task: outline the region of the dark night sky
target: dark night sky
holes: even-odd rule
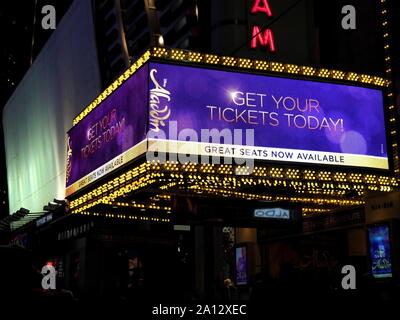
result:
[[[15,88],[26,72],[30,65],[31,55],[35,58],[51,34],[53,30],[45,30],[41,28],[41,20],[44,15],[41,12],[42,7],[47,4],[55,6],[56,12],[57,24],[73,0],[16,0],[0,1],[0,31],[2,42],[0,56],[0,101],[2,108]],[[36,19],[35,28],[33,28],[34,14],[36,12]],[[32,39],[34,31],[34,45],[32,51]]]

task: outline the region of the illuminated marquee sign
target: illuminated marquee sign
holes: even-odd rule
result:
[[[252,30],[250,48],[256,48],[259,46],[267,47],[271,52],[275,52],[276,50],[274,36],[272,30],[268,28],[264,30],[258,25],[253,25]],[[253,6],[250,11],[253,14],[263,14],[268,17],[272,17],[272,12],[268,0],[254,0]]]
[[[165,151],[170,151],[178,146],[192,154],[265,160],[388,169],[388,161],[386,141],[383,98],[381,90],[355,86],[275,77],[156,63],[151,63],[150,68],[154,77],[150,84],[150,90],[157,89],[160,83],[165,83],[164,89],[169,92],[158,99],[154,107],[160,110],[163,105],[163,113],[157,115],[163,117],[162,125],[154,128],[159,140],[165,139]],[[200,140],[205,130],[213,130],[220,134],[237,130],[244,138],[238,142],[224,138],[224,144]],[[246,129],[254,133],[253,145],[245,144],[244,137]],[[187,141],[190,133],[199,139]],[[158,140],[150,138],[150,142]],[[162,129],[162,134],[157,134]]]
[[[68,132],[67,196],[93,182],[150,150],[161,141],[164,149],[158,151],[173,153],[189,153],[194,155],[265,160],[277,162],[289,162],[341,166],[351,166],[378,169],[388,169],[388,163],[382,90],[350,85],[269,76],[152,62],[148,62]],[[244,139],[205,140],[201,138],[205,131],[221,134],[228,132],[234,137],[238,131]],[[244,138],[246,132],[252,132],[254,140],[249,144]]]
[[[148,78],[148,69],[147,64],[132,76],[85,118],[68,132],[68,141],[66,183],[67,187],[66,192],[67,196],[95,181],[135,158],[146,150],[145,143],[147,115],[146,110],[148,88],[147,84]]]

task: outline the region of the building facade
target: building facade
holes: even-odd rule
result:
[[[265,288],[258,291],[256,283],[261,279],[293,280],[294,296],[310,282],[308,295],[332,294],[338,288],[341,266],[353,264],[360,274],[372,273],[370,224],[396,219],[366,220],[365,206],[371,196],[386,194],[398,190],[397,110],[394,103],[395,92],[391,72],[391,48],[388,12],[392,9],[387,1],[370,1],[357,12],[357,30],[343,30],[341,23],[344,16],[340,0],[323,7],[317,1],[93,1],[94,22],[103,92],[74,118],[67,140],[66,197],[70,203],[68,213],[53,221],[33,222],[16,231],[30,237],[32,227],[40,232],[30,241],[39,253],[37,263],[52,262],[65,271],[59,282],[81,297],[95,296],[132,299],[170,295],[180,299],[227,298],[223,280],[232,279],[237,287],[235,294],[238,299],[268,296]],[[201,151],[185,138],[148,136],[164,130],[170,135],[173,125],[166,120],[176,120],[178,129],[229,129],[247,129],[255,126],[255,144],[240,153],[245,143],[227,143],[238,151],[231,151],[220,141],[208,141]],[[272,106],[287,110],[281,123],[263,108]],[[393,266],[384,275],[397,283],[397,257],[393,255]],[[222,105],[222,90],[228,91],[230,105]],[[282,123],[288,126],[284,131],[271,131]],[[332,149],[319,145],[324,139],[333,145]],[[248,162],[234,163],[231,158],[245,158]],[[157,139],[167,140],[158,150]],[[295,160],[284,153],[291,151],[297,155]],[[361,8],[360,2],[354,1],[354,7]],[[183,157],[193,153],[195,158]]]

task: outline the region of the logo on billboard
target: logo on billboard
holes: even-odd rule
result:
[[[68,183],[70,179],[71,175],[72,165],[72,155],[71,140],[69,136],[68,135],[67,146],[67,159],[66,176],[66,182]]]
[[[170,96],[170,92],[165,88],[166,84],[166,81],[164,81],[164,87],[160,85],[155,77],[157,70],[153,68],[150,72],[150,78],[154,86],[150,91],[150,118],[149,120],[150,130],[156,132],[160,131],[160,126],[166,126],[165,121],[170,117],[171,111],[167,104],[163,106],[160,104],[169,102],[171,100]]]
[[[258,218],[275,219],[284,219],[289,220],[290,218],[290,212],[288,209],[276,208],[270,208],[266,209],[255,209],[254,212],[254,217]]]

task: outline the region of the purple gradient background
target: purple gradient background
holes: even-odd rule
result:
[[[231,72],[157,63],[150,63],[137,72],[86,117],[68,132],[72,150],[71,161],[72,165],[71,174],[67,187],[144,139],[148,125],[148,91],[153,85],[148,88],[148,79],[149,69],[157,68],[156,78],[160,84],[166,83],[166,89],[171,92],[171,100],[168,105],[172,113],[163,129],[168,134],[168,121],[177,121],[178,131],[187,128],[195,129],[200,138],[200,130],[216,128],[220,130],[224,128],[237,129],[255,129],[255,146],[369,155],[374,156],[387,157],[383,100],[381,90],[353,86]],[[299,129],[295,127],[287,127],[286,117],[279,117],[281,124],[277,127],[239,123],[230,123],[210,118],[210,111],[206,105],[218,107],[268,111],[272,112],[311,115],[320,119],[324,117],[343,118],[345,131],[333,133],[326,129],[318,130]],[[235,106],[228,92],[235,91],[272,94],[276,97],[285,96],[299,97],[300,101],[310,97],[320,101],[320,113],[310,113],[297,111],[275,110],[272,98],[267,98],[267,103],[263,108],[257,107]],[[107,144],[83,161],[81,157],[81,149],[88,144],[87,133],[89,128],[112,110],[117,108],[117,119],[125,118],[125,132]]]
[[[255,146],[270,147],[367,155],[374,156],[387,157],[387,151],[384,114],[383,95],[381,90],[347,85],[299,80],[198,68],[155,63],[151,63],[151,69],[157,69],[156,79],[162,84],[163,79],[167,79],[166,89],[171,92],[171,100],[169,104],[171,111],[170,121],[177,121],[178,132],[185,128],[193,128],[200,135],[200,129],[205,128],[215,128],[220,130],[224,128],[255,129]],[[281,124],[277,127],[266,125],[254,125],[241,123],[230,123],[216,119],[210,120],[210,111],[206,105],[251,110],[275,111],[281,114],[286,113],[311,115],[320,119],[324,116],[344,119],[344,132],[333,132],[326,129],[319,130],[299,129],[295,127],[287,127],[286,117],[279,117]],[[267,99],[270,103],[262,108],[256,107],[236,106],[229,95],[229,91],[235,91],[272,94],[276,97],[285,96],[299,97],[301,101],[307,98],[317,99],[320,103],[319,113],[313,112],[287,111],[283,109],[277,110],[271,97]],[[168,125],[164,130],[168,134]]]
[[[106,99],[86,117],[69,131],[68,133],[72,150],[72,163],[71,176],[67,184],[67,187],[94,170],[125,151],[144,139],[146,135],[148,86],[148,65],[145,65]],[[87,138],[87,132],[89,128],[106,115],[114,108],[117,109],[117,119],[119,120],[125,117],[125,127],[123,133],[116,136],[117,137],[104,145],[94,153],[89,155],[85,160],[81,160],[81,149],[90,142]]]

